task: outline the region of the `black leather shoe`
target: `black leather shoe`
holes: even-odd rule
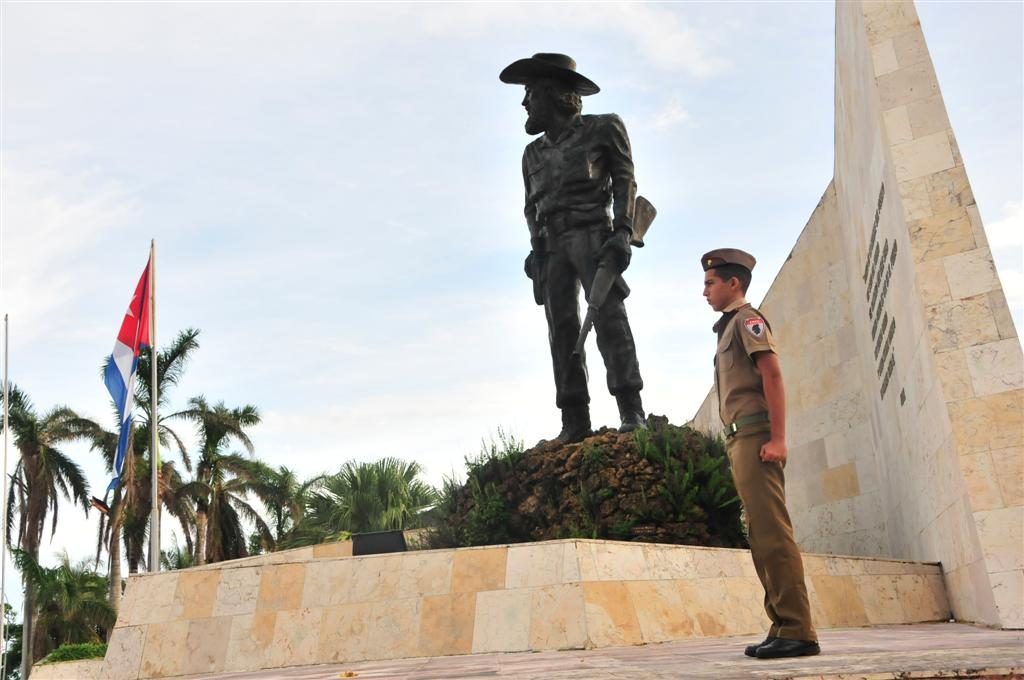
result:
[[[796,640],[781,638],[776,638],[775,640],[757,648],[756,653],[756,658],[763,659],[808,656],[812,656],[820,653],[820,649],[819,644],[815,641],[810,641]]]
[[[745,647],[744,653],[746,656],[753,657],[757,657],[757,650],[761,647],[770,643],[777,639],[776,637],[769,635],[766,639],[759,643]]]

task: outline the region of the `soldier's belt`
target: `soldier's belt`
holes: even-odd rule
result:
[[[726,426],[726,438],[730,438],[736,435],[742,429],[757,424],[766,423],[770,422],[768,412],[759,413],[741,417]]]

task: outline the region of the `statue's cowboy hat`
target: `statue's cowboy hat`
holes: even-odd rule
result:
[[[518,60],[506,67],[500,74],[499,78],[503,83],[526,85],[539,79],[548,78],[563,82],[571,86],[576,94],[583,96],[599,93],[600,89],[594,82],[577,72],[575,60],[567,55],[555,53],[537,53],[531,57]]]

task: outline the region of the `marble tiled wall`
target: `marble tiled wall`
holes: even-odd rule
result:
[[[642,644],[685,638],[760,632],[766,628],[761,589],[747,551],[564,539],[541,543],[357,557],[341,557],[298,551],[187,570],[131,577],[101,676],[113,679],[156,678],[371,659]],[[943,620],[950,614],[940,570],[936,565],[807,554],[805,563],[814,616],[819,628]]]
[[[787,471],[788,499],[801,549],[941,561],[957,618],[1007,627],[1024,627],[1024,433],[1021,346],[1009,314],[913,4],[907,1],[836,3],[835,175],[761,306],[777,331],[786,384],[791,455]],[[715,432],[720,426],[713,392],[693,420],[695,425]]]

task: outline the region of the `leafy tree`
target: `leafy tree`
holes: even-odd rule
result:
[[[100,428],[93,421],[83,418],[67,407],[57,407],[40,416],[25,393],[11,384],[9,406],[10,428],[19,457],[11,476],[6,513],[8,540],[17,535],[15,542],[33,561],[37,561],[46,519],[51,519],[51,538],[56,529],[61,497],[80,506],[88,514],[88,486],[81,469],[58,447],[76,440],[90,437]],[[37,603],[29,588],[25,600],[25,628],[28,632],[23,643],[26,657],[33,662],[43,655],[32,647],[38,633],[32,625]]]
[[[63,644],[96,643],[102,642],[116,621],[116,613],[107,599],[109,584],[106,576],[98,574],[88,566],[88,559],[73,566],[66,552],[61,554],[58,566],[51,568],[43,567],[25,551],[12,549],[12,558],[25,577],[28,589],[39,604],[37,626],[33,634],[33,650],[39,659]]]
[[[296,527],[296,544],[300,535],[313,541],[332,540],[349,533],[416,528],[424,525],[424,513],[438,501],[437,491],[417,477],[423,472],[419,464],[388,457],[371,463],[351,461],[345,464],[338,473],[325,477],[319,487],[310,493],[303,519]]]
[[[239,441],[251,456],[254,450],[246,429],[261,422],[256,406],[248,405],[238,408],[228,408],[222,401],[212,407],[202,395],[189,400],[189,408],[173,415],[195,423],[199,440],[199,456],[194,480],[179,489],[179,497],[193,500],[196,508],[195,564],[201,565],[225,555],[241,556],[247,553],[244,533],[240,542],[234,534],[238,511],[252,520],[263,520],[244,500],[245,493],[252,490],[261,475],[255,466],[242,464],[253,462],[236,455],[223,455],[231,440]],[[209,545],[211,538],[229,542],[231,545]],[[214,514],[222,524],[213,526]],[[229,479],[227,475],[233,474],[240,476],[235,480]]]
[[[243,524],[243,519],[254,525],[266,544],[273,545],[273,536],[269,527],[248,500],[248,495],[255,492],[259,485],[265,466],[258,462],[237,454],[222,455],[215,453],[205,458],[204,473],[207,479],[197,479],[182,486],[178,493],[193,499],[204,514],[204,529],[197,529],[205,540],[197,540],[196,545],[204,548],[202,564],[248,556],[248,539]]]

